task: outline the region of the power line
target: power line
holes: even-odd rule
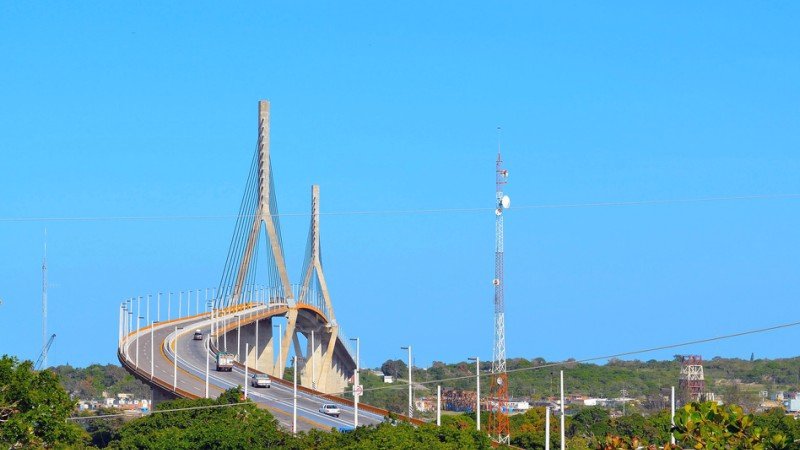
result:
[[[588,202],[570,203],[538,204],[513,206],[514,209],[524,210],[541,209],[562,209],[639,206],[699,203],[727,202],[734,201],[763,200],[800,199],[800,194],[756,194],[752,195],[740,195],[648,200]],[[76,222],[171,221],[223,220],[246,217],[253,217],[246,215],[146,215],[142,216],[49,216],[27,217],[0,217],[0,223],[29,222]],[[494,208],[480,207],[476,208],[446,208],[391,210],[364,210],[319,212],[323,216],[354,216],[377,215],[406,215],[472,213],[494,211]],[[272,215],[275,217],[310,217],[310,212],[289,212]]]
[[[507,370],[507,373],[537,370],[579,363],[584,363],[635,355],[676,348],[724,340],[749,335],[760,334],[800,326],[800,320],[766,327],[693,340],[636,350],[622,352],[606,355],[550,363],[537,366]],[[230,404],[197,406],[164,410],[154,410],[150,413],[162,413],[215,408],[250,404],[245,402]],[[424,385],[469,379],[473,379],[476,375],[471,375],[416,382],[415,384]],[[69,420],[86,420],[122,417],[131,417],[127,413],[79,417],[70,417]],[[386,386],[364,389],[364,392],[386,390],[393,390],[406,389],[402,384],[395,386]],[[274,400],[289,400],[293,398],[289,395],[283,396],[277,395]],[[349,393],[347,390],[329,395],[340,395]],[[489,372],[480,376],[491,376]]]
[[[767,327],[694,340],[648,348],[574,360],[570,360],[550,363],[537,366],[507,370],[508,373],[515,372],[521,372],[568,365],[579,363],[583,363],[635,355],[705,343],[723,340],[749,335],[765,333],[782,329],[800,326],[800,321],[796,321]],[[474,378],[475,374],[449,378],[425,381],[415,383],[420,385],[439,383],[450,381],[455,381]],[[386,387],[380,387],[364,389],[365,392],[387,389],[400,389],[401,387],[388,386]],[[339,395],[347,393],[347,391],[331,394],[334,395]],[[484,376],[491,376],[487,372]]]
[[[233,406],[254,405],[254,403],[240,402],[241,403],[221,404],[209,405],[190,407],[178,408],[163,410],[152,410],[149,414],[176,412],[194,410],[201,410],[210,409]],[[69,420],[84,420],[103,419],[119,417],[130,417],[130,413],[120,413],[118,414],[110,414],[90,416],[75,416],[66,418]]]

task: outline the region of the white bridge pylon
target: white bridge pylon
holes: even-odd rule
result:
[[[344,389],[355,367],[353,357],[339,332],[322,267],[319,231],[319,186],[312,186],[312,210],[310,227],[302,273],[303,281],[297,290],[292,289],[285,261],[270,155],[270,119],[269,102],[261,100],[258,105],[258,130],[257,147],[253,158],[227,258],[214,304],[218,310],[246,305],[253,301],[267,301],[271,304],[287,305],[286,325],[280,340],[278,360],[274,363],[272,317],[242,327],[242,335],[250,337],[260,336],[250,353],[241,357],[239,361],[254,361],[272,375],[282,378],[292,345],[297,358],[301,384],[326,392],[336,392]],[[265,236],[266,272],[258,267],[261,235]],[[307,347],[302,350],[299,335],[304,335]],[[266,290],[253,287],[267,285]],[[269,299],[261,298],[264,291]]]

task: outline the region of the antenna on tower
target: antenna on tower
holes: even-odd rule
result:
[[[504,283],[503,279],[504,265],[504,230],[503,212],[510,207],[510,198],[503,193],[503,188],[507,183],[508,171],[504,169],[500,151],[500,129],[498,125],[498,152],[496,164],[496,183],[495,220],[496,224],[495,275],[493,282],[495,292],[494,297],[494,341],[489,404],[489,434],[500,443],[510,444],[510,425],[507,413],[508,403],[508,379],[506,367],[505,327],[504,312]]]
[[[42,337],[43,351],[41,356],[42,360],[41,368],[45,368],[48,366],[47,359],[48,346],[47,331],[47,290],[48,286],[47,275],[47,231],[45,228],[44,235],[44,248],[42,268]]]

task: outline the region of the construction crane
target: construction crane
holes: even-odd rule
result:
[[[44,346],[34,366],[35,371],[40,369],[52,344],[57,334],[52,334]]]

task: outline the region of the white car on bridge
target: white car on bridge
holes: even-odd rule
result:
[[[338,406],[334,404],[324,404],[320,407],[319,411],[324,414],[332,416],[338,418],[341,412]]]
[[[251,378],[251,386],[256,387],[261,387],[270,388],[271,384],[269,376],[265,374],[254,374]]]

